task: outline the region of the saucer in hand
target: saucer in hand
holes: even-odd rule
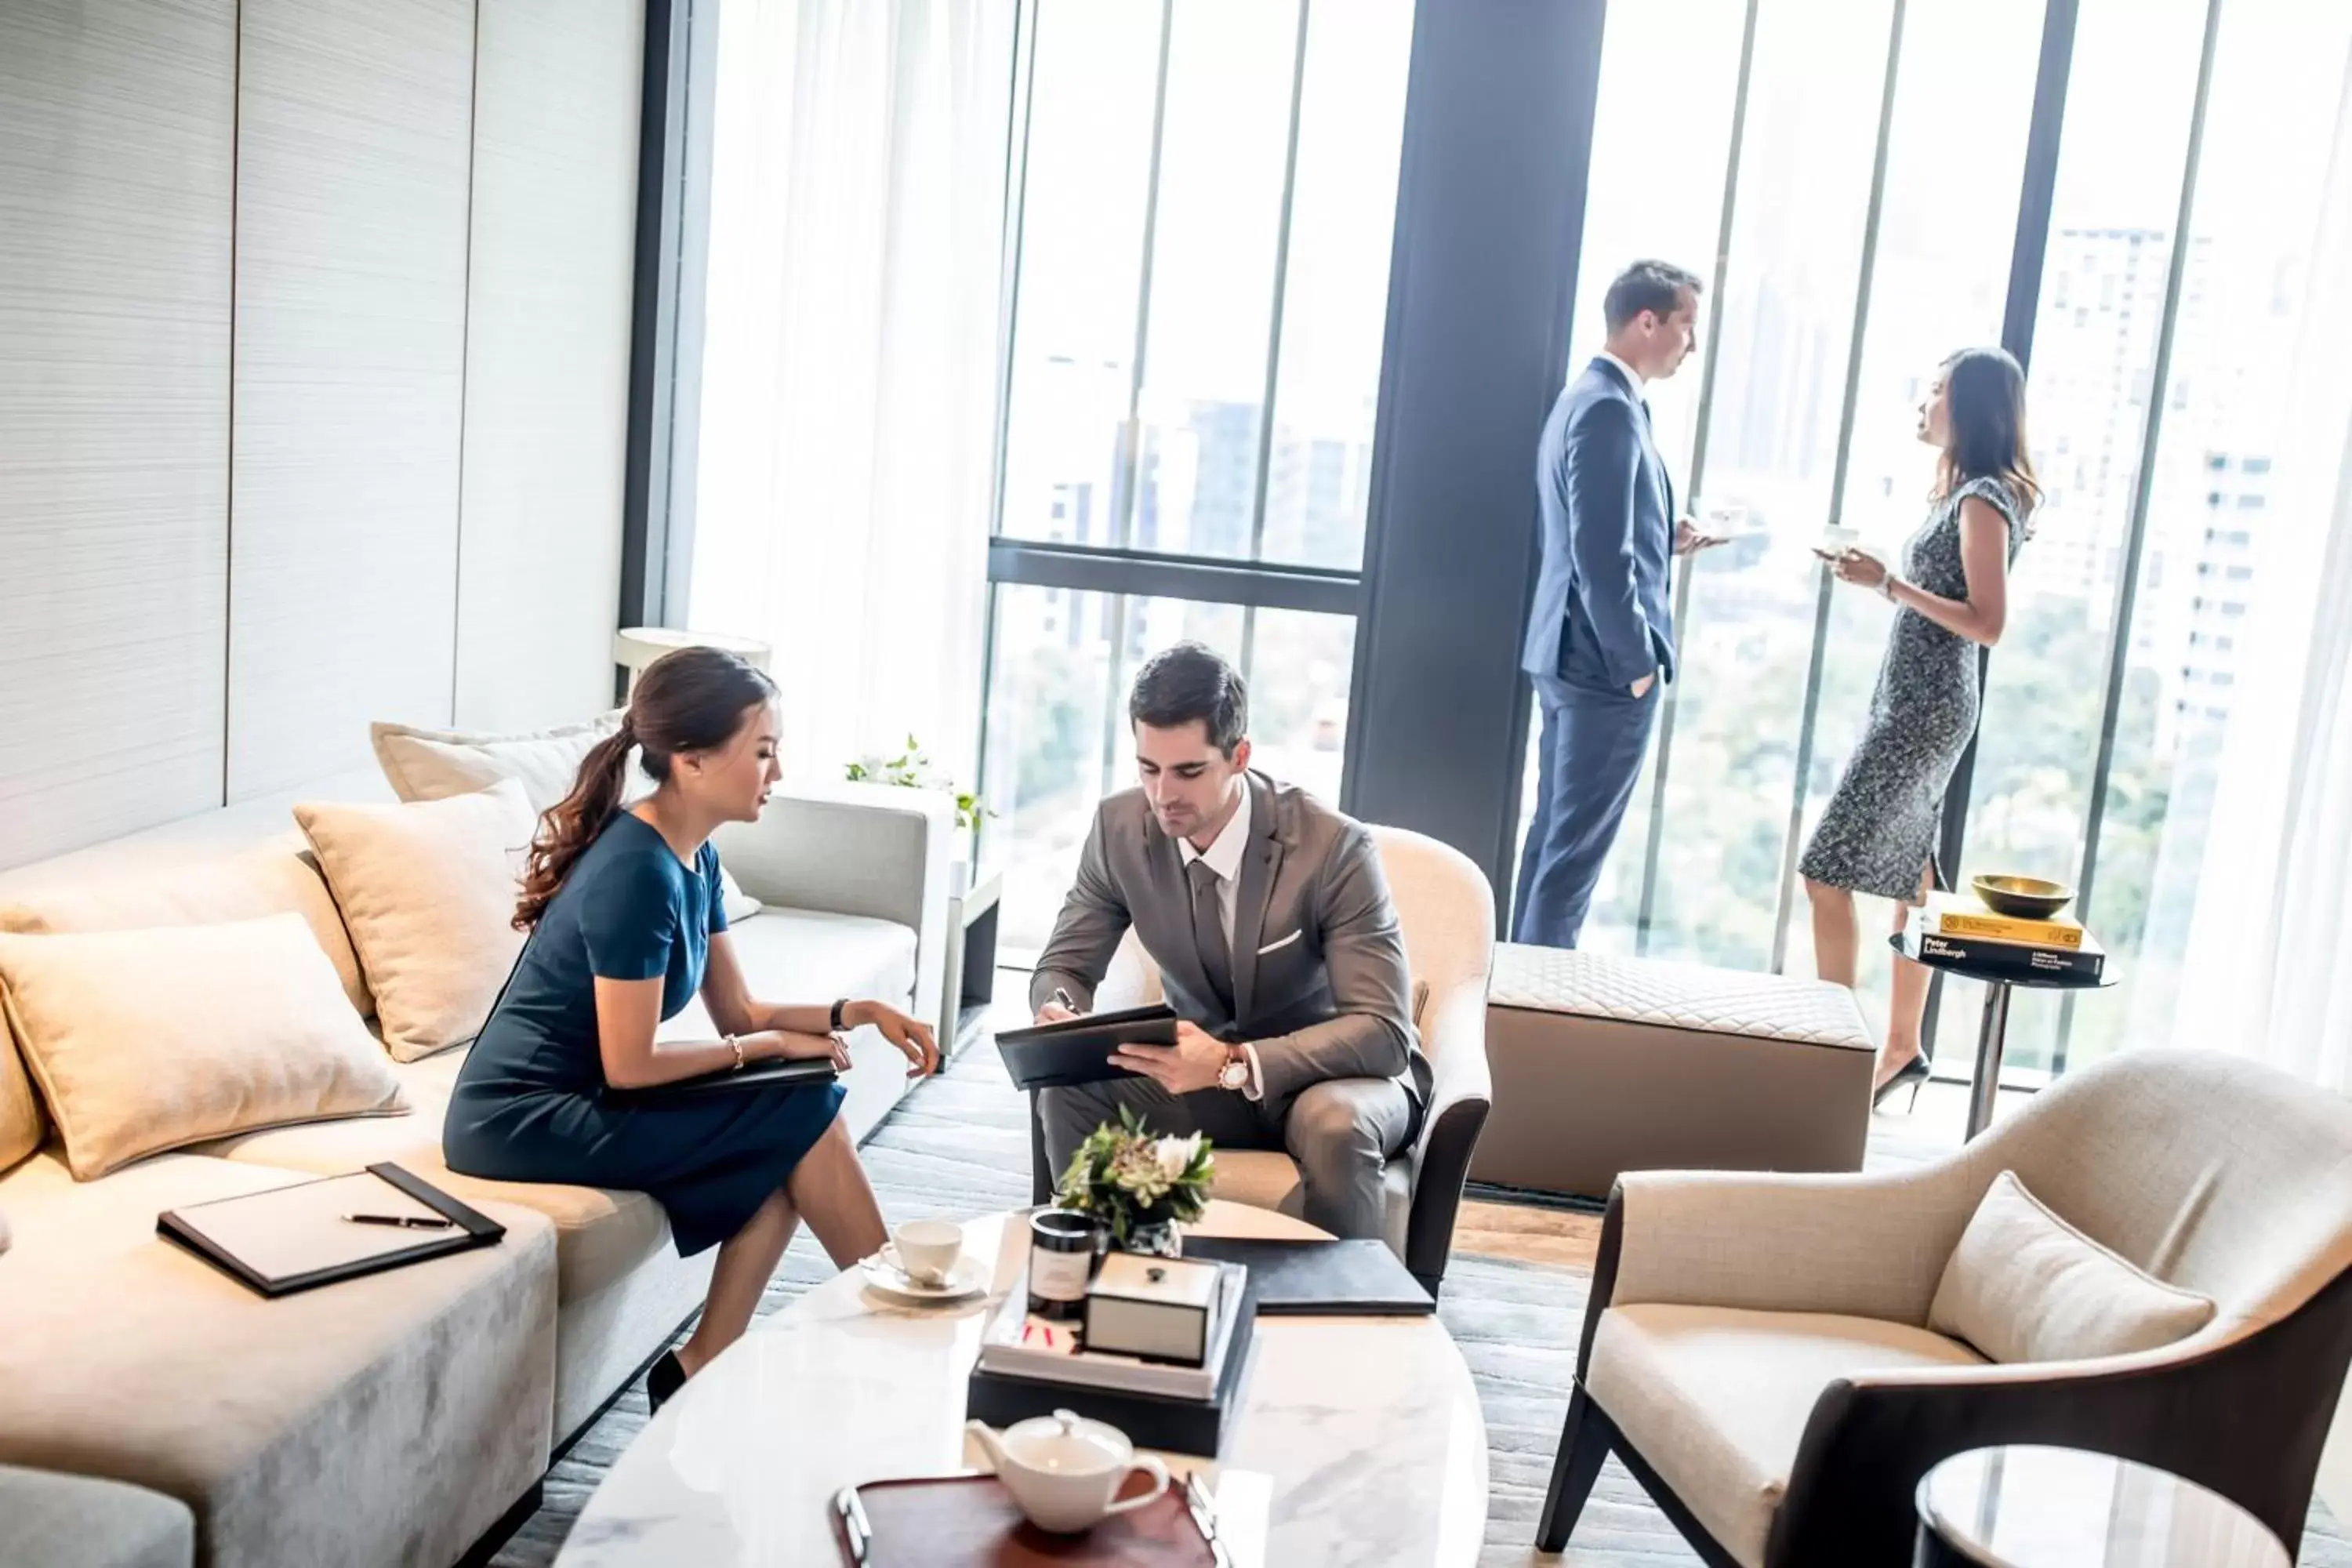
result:
[[[917,1280],[901,1266],[895,1245],[887,1244],[879,1251],[858,1264],[869,1286],[887,1295],[926,1303],[955,1301],[986,1291],[991,1277],[987,1263],[976,1257],[960,1257],[949,1269],[944,1279],[932,1283]]]

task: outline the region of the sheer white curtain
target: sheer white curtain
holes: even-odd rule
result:
[[[838,778],[848,759],[919,735],[933,757],[969,784],[977,746],[993,434],[1005,161],[1014,0],[730,0],[720,12],[710,185],[710,232],[689,625],[769,639],[783,699],[785,768],[793,777]]]
[[[2352,73],[2347,77],[2303,322],[2288,429],[2280,432],[2278,521],[2256,569],[2264,585],[2214,787],[2212,815],[2170,1037],[2176,1046],[2225,1048],[2260,1057],[2329,1089],[2352,1092],[2352,294],[2343,285],[2352,275]],[[2160,1025],[2140,1037],[2164,1038]]]

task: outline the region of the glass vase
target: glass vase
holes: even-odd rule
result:
[[[1130,1227],[1128,1239],[1121,1250],[1139,1255],[1180,1258],[1182,1255],[1182,1235],[1180,1226],[1171,1219],[1151,1224],[1138,1225]]]

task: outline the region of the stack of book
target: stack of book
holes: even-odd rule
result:
[[[1220,1276],[1205,1335],[1206,1354],[1199,1364],[1087,1349],[1078,1325],[1030,1314],[1025,1279],[1012,1289],[987,1325],[968,1388],[968,1415],[998,1426],[1065,1408],[1118,1427],[1138,1446],[1213,1457],[1217,1453],[1245,1369],[1254,1335],[1255,1309],[1244,1267],[1228,1263],[1217,1265]]]
[[[2045,979],[2087,984],[2101,979],[2105,952],[2078,921],[2063,917],[2030,919],[1997,913],[1971,896],[1958,893],[1931,892],[1917,924],[1920,961],[1932,964],[1980,971],[2015,979]]]

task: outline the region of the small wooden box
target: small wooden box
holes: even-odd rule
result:
[[[1087,1349],[1187,1365],[1202,1365],[1213,1343],[1221,1276],[1217,1263],[1113,1252],[1105,1258],[1087,1293],[1083,1344]]]

